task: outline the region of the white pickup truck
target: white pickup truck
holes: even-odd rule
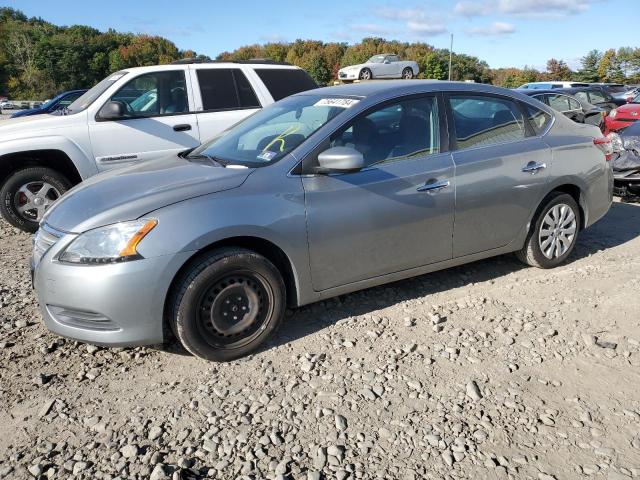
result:
[[[46,209],[70,187],[102,171],[194,148],[261,108],[289,95],[318,87],[312,78],[301,68],[269,61],[227,62],[228,63],[180,61],[170,65],[142,67],[122,70],[110,75],[81,96],[59,115],[42,115],[0,121],[0,213],[7,222],[25,231],[35,231]]]

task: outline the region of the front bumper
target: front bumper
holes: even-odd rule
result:
[[[355,70],[351,71],[340,71],[338,72],[338,76],[339,80],[357,80],[359,77],[359,71]]]
[[[180,268],[193,253],[188,252],[106,265],[68,265],[53,260],[62,247],[56,243],[33,268],[33,281],[44,322],[49,330],[61,336],[98,345],[113,346],[129,346],[158,344],[164,341],[163,319],[165,300],[172,280]],[[67,243],[62,238],[60,243]]]

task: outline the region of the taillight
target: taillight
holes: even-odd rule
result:
[[[606,137],[599,137],[593,139],[593,143],[604,153],[606,161],[610,161],[613,153],[613,147],[611,139]]]

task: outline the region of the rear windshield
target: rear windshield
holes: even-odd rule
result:
[[[608,91],[614,93],[624,93],[628,90],[627,89],[624,85],[609,85],[607,88]]]
[[[294,94],[313,89],[318,88],[317,84],[309,75],[306,71],[299,69],[284,68],[280,69],[258,68],[255,71],[267,88],[275,101],[279,100]]]

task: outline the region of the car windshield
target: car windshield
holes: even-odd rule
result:
[[[45,109],[46,109],[58,102],[58,101],[64,97],[65,93],[62,93],[57,96],[41,105],[42,106],[38,108]]]
[[[370,63],[383,63],[386,56],[384,55],[375,55],[370,58],[369,58],[367,62]]]
[[[633,98],[632,99],[630,103],[632,103],[637,104],[635,103],[640,103],[640,93],[639,93]]]
[[[316,95],[296,95],[284,99],[261,110],[217,137],[199,147],[189,154],[188,158],[208,157],[224,165],[238,165],[250,167],[260,167],[274,163],[286,155],[302,143],[318,129],[359,101],[355,98],[339,97],[324,97]]]
[[[87,108],[112,85],[126,74],[128,72],[121,71],[112,74],[107,77],[94,86],[73,102],[69,106],[67,109],[67,113],[79,113]]]

